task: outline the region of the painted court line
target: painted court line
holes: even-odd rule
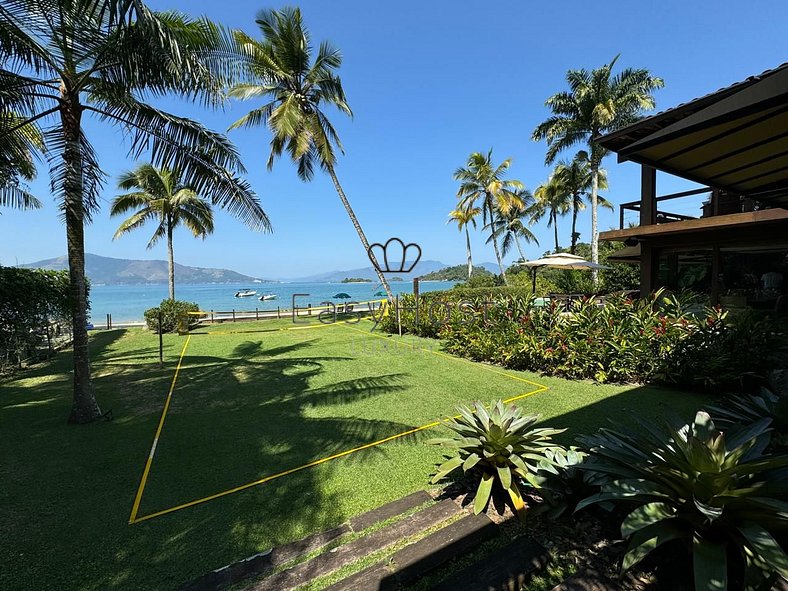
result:
[[[164,407],[133,506],[129,524],[138,523],[201,504],[248,489],[309,468],[422,431],[433,428],[458,416],[436,421],[372,442],[350,449],[277,473],[214,494],[142,516],[138,516],[139,507],[156,448],[159,439],[175,385],[189,341],[189,336],[183,348]],[[518,376],[481,364],[433,350],[406,343],[392,341],[387,337],[346,325],[345,327],[363,334],[377,337],[400,346],[432,353],[452,360],[465,362],[486,370],[536,387],[537,389],[505,399],[504,403],[514,402],[548,390],[548,387]],[[287,328],[282,330],[290,330],[331,326],[342,323]]]
[[[169,407],[172,396],[185,354],[190,340],[190,336],[188,336],[182,349],[165,402],[153,441],[151,448],[149,452],[130,515],[129,522],[131,524],[136,522],[140,504],[151,466]]]

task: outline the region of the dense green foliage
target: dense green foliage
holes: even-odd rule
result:
[[[520,408],[515,405],[506,405],[500,400],[488,411],[481,402],[476,402],[472,409],[463,405],[456,407],[460,415],[451,419],[447,423],[453,434],[450,438],[432,439],[430,443],[443,446],[456,451],[450,452],[448,460],[441,464],[432,480],[434,484],[459,468],[479,481],[473,505],[474,513],[478,514],[484,510],[496,489],[507,494],[515,510],[523,518],[525,511],[523,494],[518,481],[523,480],[536,484],[535,475],[540,469],[549,470],[553,465],[546,454],[549,450],[553,453],[564,450],[551,440],[551,436],[562,433],[565,429],[534,428],[539,416],[525,416]]]
[[[455,289],[423,295],[419,299],[418,320],[412,296],[402,298],[399,318],[403,331],[430,337],[440,337],[446,351],[475,360],[493,362],[510,368],[534,371],[576,379],[593,379],[600,382],[642,382],[656,380],[701,388],[717,385],[732,386],[744,373],[765,371],[773,367],[776,336],[771,329],[768,318],[757,320],[747,316],[732,316],[717,308],[703,307],[691,296],[675,296],[658,293],[647,299],[633,300],[609,295],[603,307],[594,299],[576,299],[569,309],[554,301],[544,306],[530,296],[530,288]],[[381,322],[385,331],[398,332],[397,315],[392,312]]]
[[[577,508],[601,502],[612,502],[630,510],[621,527],[621,535],[629,542],[621,570],[627,570],[641,561],[653,550],[668,542],[692,551],[696,591],[718,591],[730,588],[770,589],[776,575],[788,576],[788,558],[782,548],[788,531],[788,455],[765,455],[762,443],[769,419],[760,420],[734,435],[720,432],[706,412],[698,412],[693,422],[682,426],[645,418],[632,417],[640,429],[636,434],[629,426],[602,430],[596,435],[582,438],[592,453],[582,469],[603,475],[607,480],[600,492],[582,501]]]
[[[161,331],[165,333],[173,332],[179,329],[185,320],[188,326],[193,326],[198,317],[192,314],[199,311],[199,304],[188,302],[169,299],[164,299],[158,307],[147,309],[144,313],[145,319],[148,329],[158,333],[159,329],[159,315],[161,311]]]
[[[448,267],[428,273],[420,277],[421,280],[440,281],[466,281],[468,278],[466,265],[458,265]],[[492,278],[493,274],[484,267],[474,266],[471,278],[478,277],[488,277]]]
[[[356,277],[347,277],[343,279],[342,279],[341,283],[367,283],[372,282],[372,280],[364,278]]]
[[[54,328],[49,323],[69,324],[71,308],[70,283],[67,272],[38,269],[27,269],[0,266],[0,372],[37,353],[38,348],[51,339]]]

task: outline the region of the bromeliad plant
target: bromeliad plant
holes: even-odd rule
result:
[[[734,432],[751,428],[752,424],[765,419],[769,419],[769,428],[767,436],[770,440],[768,450],[788,452],[788,396],[775,393],[762,387],[757,394],[736,394],[727,397],[717,404],[710,407],[709,412],[719,426],[727,432]]]
[[[660,426],[638,420],[641,432],[602,429],[597,435],[582,439],[592,452],[583,469],[608,476],[609,480],[599,492],[578,504],[578,509],[595,503],[608,502],[633,507],[621,526],[621,535],[629,541],[622,565],[624,571],[639,563],[654,549],[668,542],[681,541],[692,551],[696,591],[718,591],[728,589],[729,578],[737,583],[731,588],[760,589],[762,584],[768,589],[777,576],[788,577],[788,557],[781,546],[788,528],[788,455],[766,455],[764,434],[769,419],[755,421],[748,429],[728,436],[719,431],[707,413],[700,411],[691,424],[677,428],[667,424]]]
[[[539,470],[533,481],[537,484],[538,494],[544,500],[534,510],[535,514],[544,515],[551,519],[557,519],[574,511],[578,503],[599,490],[599,485],[603,479],[600,475],[583,469],[584,463],[588,457],[588,452],[573,446],[567,449],[561,448],[546,451],[546,460],[539,463]]]
[[[519,517],[523,519],[525,515],[525,505],[521,488],[523,479],[534,486],[539,485],[535,475],[539,468],[546,469],[554,463],[545,454],[560,447],[551,441],[551,436],[563,432],[563,429],[533,428],[540,416],[524,416],[520,408],[513,404],[505,405],[500,399],[489,412],[481,402],[476,402],[472,409],[464,406],[457,407],[460,415],[449,420],[447,425],[454,433],[452,438],[434,439],[427,443],[445,446],[455,451],[448,460],[439,467],[431,482],[436,483],[460,467],[464,473],[480,479],[473,505],[474,513],[478,514],[484,510],[493,494],[496,483],[508,496]]]

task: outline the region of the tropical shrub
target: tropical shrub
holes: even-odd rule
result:
[[[523,416],[522,410],[514,404],[506,405],[500,400],[489,411],[478,401],[472,409],[461,405],[457,409],[460,415],[448,421],[448,426],[453,432],[453,437],[429,440],[429,443],[448,447],[451,451],[448,460],[439,466],[432,482],[436,483],[460,467],[464,473],[479,479],[473,506],[475,515],[484,510],[496,489],[507,494],[521,520],[526,512],[521,486],[523,480],[537,486],[535,475],[539,469],[547,471],[552,463],[547,453],[561,447],[551,441],[551,436],[565,431],[546,428],[533,428],[539,416]]]
[[[613,381],[646,381],[661,368],[660,362],[683,332],[655,309],[654,300],[633,301],[610,297],[604,307],[592,299],[576,302],[568,315],[565,307],[554,302],[550,306],[538,307],[530,300],[503,301],[487,311],[486,319],[478,318],[472,323],[446,325],[441,333],[447,351],[474,359],[492,361],[512,368],[536,371],[578,379],[589,378],[602,382]]]
[[[447,351],[471,359],[496,363],[515,369],[535,371],[575,379],[591,379],[601,382],[629,382],[664,381],[692,387],[730,386],[745,372],[765,372],[774,362],[772,354],[776,337],[764,321],[744,322],[729,319],[725,311],[700,305],[693,298],[658,293],[647,299],[632,300],[610,295],[603,307],[594,299],[577,300],[568,308],[555,302],[540,308],[532,298],[502,297],[487,302],[482,312],[464,316],[461,322],[453,319],[440,327],[439,335]]]
[[[638,433],[627,428],[603,429],[596,435],[581,439],[592,453],[582,469],[602,475],[608,480],[598,493],[578,503],[578,509],[600,502],[610,502],[627,508],[628,513],[621,526],[621,535],[629,542],[622,566],[622,572],[637,564],[658,547],[671,541],[675,547],[681,544],[693,557],[695,587],[697,591],[727,589],[729,579],[733,588],[769,588],[777,575],[788,576],[788,557],[781,546],[788,530],[788,454],[765,455],[762,436],[768,425],[768,419],[757,420],[746,430],[727,436],[717,429],[709,414],[701,410],[690,425],[676,426],[667,423],[659,424],[633,417],[640,427]]]
[[[682,327],[686,334],[668,354],[660,376],[662,380],[687,386],[708,387],[720,384],[735,384],[744,373],[764,374],[775,365],[776,341],[780,338],[773,329],[771,320],[748,313],[731,314],[717,307],[707,309],[704,320],[693,323],[683,322]]]
[[[187,318],[188,326],[193,327],[198,317],[192,313],[199,312],[199,306],[195,303],[169,299],[164,299],[158,307],[151,308],[143,312],[148,329],[157,333],[159,330],[159,313],[161,310],[161,332],[166,333],[177,331],[182,318]]]
[[[69,328],[72,304],[68,271],[55,271],[39,269],[28,269],[0,266],[0,371],[19,364],[24,359],[37,355],[39,349],[52,335],[53,322]]]

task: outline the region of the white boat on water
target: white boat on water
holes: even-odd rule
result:
[[[235,293],[235,297],[238,298],[249,297],[253,296],[257,294],[256,290],[244,289],[245,290],[240,290]]]
[[[264,294],[259,297],[260,302],[261,301],[265,301],[274,300],[278,298],[279,297],[275,294]]]

